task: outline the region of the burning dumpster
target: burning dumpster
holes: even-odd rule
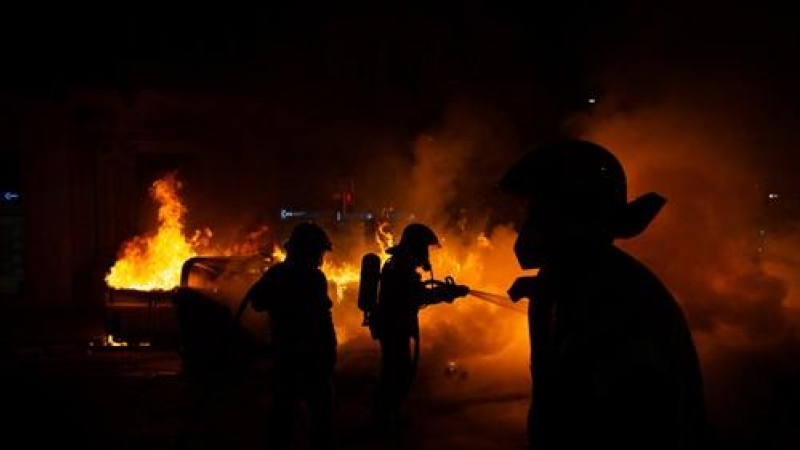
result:
[[[115,343],[133,341],[152,343],[168,343],[178,347],[182,356],[193,364],[206,358],[212,359],[228,346],[233,311],[239,306],[246,290],[262,272],[272,259],[263,255],[265,226],[248,236],[248,241],[240,243],[234,248],[223,249],[210,246],[211,229],[199,230],[189,237],[184,231],[184,216],[187,210],[177,194],[181,184],[172,173],[153,183],[149,194],[158,204],[158,227],[154,232],[136,236],[126,241],[121,248],[117,260],[106,275],[107,340]],[[239,327],[248,326],[251,334],[263,333],[263,323],[252,317],[239,317]]]
[[[136,346],[145,346],[174,347],[177,343],[178,336],[177,321],[173,304],[174,289],[168,290],[145,290],[114,288],[108,288],[106,292],[106,333],[113,340]]]

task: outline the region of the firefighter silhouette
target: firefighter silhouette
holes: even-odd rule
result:
[[[362,260],[362,273],[359,306],[364,312],[364,325],[369,326],[373,338],[379,341],[381,357],[379,379],[372,412],[373,426],[394,428],[398,425],[402,406],[412,384],[419,358],[420,338],[418,316],[419,310],[429,305],[445,302],[452,303],[455,299],[468,295],[468,287],[455,284],[451,278],[441,281],[432,278],[424,281],[419,271],[432,272],[429,254],[430,246],[439,246],[439,239],[431,228],[418,222],[405,226],[398,244],[386,250],[390,255],[381,269],[377,255],[367,254]]]
[[[270,267],[245,295],[255,311],[268,313],[270,326],[270,339],[274,357],[273,376],[273,406],[270,416],[269,434],[276,449],[288,445],[297,432],[300,406],[306,406],[310,426],[307,438],[311,448],[330,448],[332,439],[333,392],[332,379],[337,356],[337,341],[331,313],[332,303],[327,292],[328,284],[321,267],[325,252],[332,251],[332,244],[323,229],[312,223],[297,224],[285,245],[286,259]]]
[[[527,200],[529,211],[513,248],[522,269],[540,269],[535,277],[520,277],[508,291],[513,301],[528,298],[531,347],[532,396],[528,419],[529,446],[536,449],[580,448],[587,439],[593,446],[620,449],[696,449],[706,444],[706,421],[702,378],[695,346],[680,306],[653,272],[614,244],[615,240],[639,236],[665,204],[665,198],[650,192],[628,203],[625,172],[616,157],[606,149],[589,141],[567,139],[548,142],[534,149],[511,166],[500,183],[502,190]]]

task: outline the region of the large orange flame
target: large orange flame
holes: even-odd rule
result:
[[[179,284],[181,267],[186,260],[197,255],[196,248],[200,246],[203,240],[211,237],[211,230],[197,231],[191,239],[184,235],[184,216],[187,212],[178,195],[181,185],[173,173],[154,182],[149,192],[158,205],[158,228],[155,234],[147,236],[137,236],[125,243],[122,248],[120,257],[111,268],[105,279],[108,286],[119,289],[154,290],[170,290]]]

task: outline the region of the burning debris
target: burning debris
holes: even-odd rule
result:
[[[136,341],[130,342],[126,340],[122,340],[112,334],[108,334],[95,338],[88,343],[88,346],[93,349],[104,349],[111,348],[109,349],[122,348],[126,349],[133,348],[150,348],[153,344],[149,341]]]

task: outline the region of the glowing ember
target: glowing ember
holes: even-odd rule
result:
[[[105,344],[109,346],[126,346],[129,344],[125,341],[116,341],[113,335],[108,335]]]
[[[103,344],[103,345],[107,346],[116,347],[125,347],[129,344],[125,341],[120,341],[116,340],[114,336],[110,334],[105,337]]]
[[[177,192],[182,187],[172,173],[163,178],[154,182],[150,191],[151,195],[159,205],[158,214],[158,229],[154,235],[135,237],[123,245],[120,258],[113,266],[104,280],[111,288],[145,290],[170,290],[179,284],[181,267],[186,260],[198,254],[195,249],[203,240],[211,237],[211,231],[198,232],[189,240],[184,234],[183,218],[187,210],[181,202]]]
[[[109,347],[117,348],[130,347],[151,347],[152,343],[148,341],[139,341],[132,344],[127,341],[120,339],[112,334],[107,334],[89,342],[88,345],[92,347],[108,348]]]

